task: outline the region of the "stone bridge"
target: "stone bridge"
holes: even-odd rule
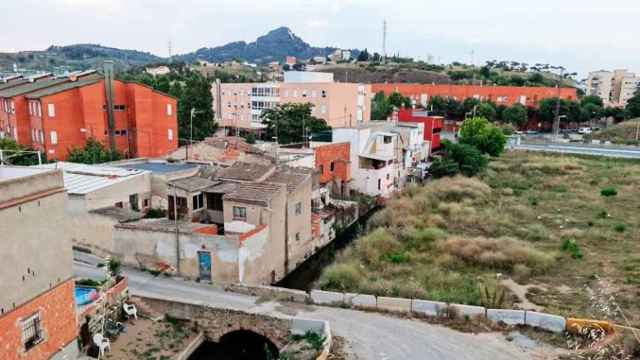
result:
[[[277,318],[264,315],[227,309],[220,309],[198,304],[186,303],[154,298],[142,297],[133,297],[132,300],[141,311],[154,317],[167,315],[180,320],[187,320],[196,327],[198,331],[203,333],[207,341],[218,342],[224,335],[239,331],[250,331],[269,339],[280,351],[289,341],[295,320],[291,319]]]

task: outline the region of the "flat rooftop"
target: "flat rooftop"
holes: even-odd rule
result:
[[[8,181],[21,178],[30,176],[51,171],[50,169],[41,169],[29,167],[0,166],[0,182]]]
[[[199,165],[195,164],[185,163],[179,163],[157,162],[144,162],[140,163],[136,163],[123,165],[114,165],[121,168],[143,170],[149,171],[153,173],[163,174],[183,171],[197,168]]]
[[[67,162],[60,162],[56,163],[48,164],[38,166],[38,168],[51,170],[58,169],[63,170],[64,185],[69,194],[84,195],[103,188],[131,179],[131,178],[144,175],[145,171],[134,169],[126,169],[104,165],[89,165]]]

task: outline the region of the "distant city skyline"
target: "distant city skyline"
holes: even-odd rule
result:
[[[561,9],[553,0],[539,0],[534,5],[518,6],[504,0],[443,2],[432,0],[409,0],[395,3],[379,0],[329,0],[321,2],[273,0],[256,2],[247,0],[227,1],[185,0],[179,3],[162,0],[47,0],[9,0],[0,16],[5,25],[0,43],[0,51],[42,50],[51,45],[67,45],[79,43],[95,43],[107,46],[145,51],[161,56],[168,56],[168,45],[171,40],[173,54],[190,52],[203,47],[214,47],[234,41],[251,41],[277,27],[286,26],[311,45],[368,49],[372,52],[382,52],[382,23],[386,18],[388,25],[387,52],[436,62],[449,63],[453,61],[481,64],[490,59],[562,65],[584,77],[589,71],[621,68],[640,73],[640,47],[635,46],[636,21],[640,16],[640,5],[631,0],[565,0]]]

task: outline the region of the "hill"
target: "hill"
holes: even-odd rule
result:
[[[0,53],[0,69],[7,71],[11,70],[16,63],[19,68],[34,70],[40,70],[53,71],[59,69],[81,70],[92,68],[100,67],[104,60],[114,60],[119,68],[127,68],[131,66],[140,65],[163,61],[163,58],[150,53],[133,50],[121,49],[94,44],[76,44],[65,46],[51,46],[45,50],[39,51],[25,51],[14,53]]]
[[[12,71],[15,63],[20,69],[54,71],[59,70],[82,70],[90,68],[100,67],[103,61],[107,59],[114,60],[118,69],[127,69],[131,67],[156,63],[168,62],[169,58],[164,58],[147,52],[109,47],[96,44],[76,44],[65,46],[51,46],[45,50],[31,51],[23,51],[15,53],[0,53],[0,71]],[[195,51],[173,57],[173,61],[182,61],[191,63],[198,59],[214,62],[220,62],[238,59],[253,63],[264,64],[274,61],[282,62],[286,56],[294,56],[300,59],[309,59],[315,56],[327,56],[337,49],[333,47],[313,47],[296,35],[288,27],[280,27],[258,38],[253,42],[238,41],[215,47],[204,47]],[[353,56],[357,56],[360,50],[352,49]]]
[[[229,61],[235,59],[241,59],[250,62],[261,64],[265,64],[274,61],[282,62],[285,56],[294,56],[300,59],[309,59],[315,56],[327,56],[337,49],[333,47],[314,47],[308,44],[286,27],[281,27],[267,33],[267,34],[257,38],[254,42],[247,43],[243,41],[234,42],[221,46],[215,47],[201,48],[194,52],[182,55],[176,58],[188,62],[192,62],[198,59],[214,62],[218,62]],[[355,49],[351,51],[356,55],[360,52]]]

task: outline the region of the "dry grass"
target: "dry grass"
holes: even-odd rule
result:
[[[333,284],[351,284],[345,290],[388,295],[408,295],[438,300],[476,304],[480,303],[480,285],[494,281],[497,273],[505,274],[522,283],[538,284],[545,289],[530,294],[529,299],[551,312],[572,316],[603,317],[594,308],[593,293],[606,285],[607,299],[614,297],[632,323],[640,325],[640,204],[640,162],[621,160],[546,155],[519,152],[506,154],[491,163],[489,169],[478,178],[459,177],[434,181],[422,187],[411,187],[401,195],[390,200],[387,207],[373,216],[367,225],[370,232],[338,256],[336,267],[329,267],[319,285],[326,288],[336,288]],[[583,255],[581,259],[574,258],[570,252],[562,250],[562,245],[569,239],[577,243]],[[601,188],[614,187],[618,194],[612,197],[601,197]],[[621,320],[620,315],[611,313],[610,319]],[[345,276],[343,283],[335,280]],[[511,298],[507,295],[507,307]]]

